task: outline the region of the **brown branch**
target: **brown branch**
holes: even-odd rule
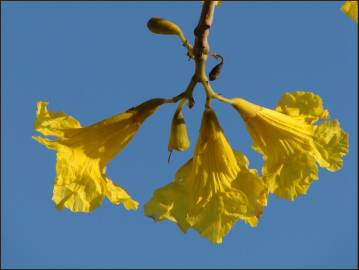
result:
[[[204,1],[200,18],[197,26],[194,31],[195,38],[194,51],[196,57],[201,57],[202,54],[207,54],[209,51],[209,47],[208,40],[209,30],[212,24],[215,6],[216,5],[216,1]]]
[[[208,41],[209,30],[211,26],[213,21],[214,11],[216,5],[216,1],[211,1],[205,0],[203,4],[200,18],[197,26],[194,31],[195,41],[193,49],[196,65],[195,78],[196,76],[197,81],[202,81],[200,82],[208,81],[205,71],[205,63],[207,59],[209,50],[209,46]]]

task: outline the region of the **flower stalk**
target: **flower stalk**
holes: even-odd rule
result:
[[[228,104],[232,104],[231,100],[220,95],[213,89],[206,74],[206,62],[208,58],[208,55],[211,55],[210,48],[208,40],[209,33],[213,22],[214,16],[214,12],[217,5],[216,1],[204,1],[202,8],[201,15],[197,26],[194,31],[195,39],[194,47],[193,48],[195,64],[195,72],[194,76],[195,80],[201,83],[206,93],[206,108],[209,108],[210,106],[211,99],[215,98],[220,101]]]

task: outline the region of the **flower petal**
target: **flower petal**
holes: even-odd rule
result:
[[[241,216],[241,220],[242,219],[251,226],[254,227],[258,224],[259,219],[263,212],[263,207],[267,205],[268,191],[267,185],[263,181],[255,169],[249,169],[248,167],[249,163],[247,157],[238,151],[234,152],[236,153],[237,162],[241,169],[233,183],[232,186],[242,191],[245,195],[248,201],[246,214]]]
[[[348,153],[349,146],[348,139],[348,134],[340,128],[340,123],[336,120],[329,121],[325,121],[315,128],[314,141],[317,150],[314,154],[320,166],[326,168],[330,171],[334,171],[338,170],[342,167],[343,163],[342,157]]]
[[[204,203],[198,204],[190,209],[190,212],[187,219],[191,226],[199,232],[201,236],[208,238],[213,243],[222,243],[222,238],[227,234],[238,219],[246,213],[248,201],[244,194],[239,190],[232,188],[231,190],[227,190],[224,192],[218,192],[210,197],[211,198]]]
[[[171,183],[163,187],[156,190],[153,195],[149,202],[145,203],[144,210],[145,215],[150,217],[157,221],[161,221],[167,219],[177,223],[177,224],[183,232],[186,232],[190,226],[186,219],[187,210],[189,209],[188,191],[185,184],[185,179],[190,173],[192,166],[192,158],[178,170],[175,177],[175,180]]]
[[[358,23],[358,1],[344,1],[346,2],[342,5],[341,9],[343,12],[357,23]]]
[[[279,112],[283,113],[297,119],[303,119],[306,123],[311,124],[321,119],[325,119],[329,118],[329,112],[324,109],[322,99],[317,95],[311,92],[299,91],[285,93],[280,99],[275,110]]]
[[[279,161],[276,161],[268,157],[264,163],[262,171],[264,180],[267,184],[270,192],[273,193],[279,197],[289,200],[293,200],[299,196],[306,194],[308,189],[312,182],[318,179],[318,170],[313,157],[300,151],[296,151]]]
[[[57,208],[63,210],[65,207],[74,212],[89,212],[98,207],[102,202],[104,195],[104,187],[101,175],[98,175],[99,171],[93,171],[91,169],[92,165],[90,160],[86,162],[84,158],[82,163],[78,157],[73,162],[69,162],[70,158],[65,154],[61,153],[57,155],[57,177],[55,181],[52,198]],[[79,170],[79,167],[84,168],[83,170]],[[91,172],[91,173],[87,171],[91,170]]]
[[[100,205],[104,196],[107,196],[112,203],[116,204],[123,203],[128,210],[136,209],[138,203],[131,198],[123,189],[113,184],[112,181],[103,174],[104,168],[101,168],[100,159],[93,159],[88,157],[81,149],[77,148],[71,149],[63,146],[58,149],[56,169],[57,173],[54,186],[53,195],[53,200],[55,203],[57,208],[61,210],[67,208],[74,212],[90,212]]]
[[[67,129],[74,128],[80,128],[81,126],[77,120],[70,116],[62,112],[48,112],[47,108],[48,102],[39,101],[37,104],[37,116],[36,120],[34,124],[34,129],[46,136],[52,136],[63,137],[64,133],[63,131]]]
[[[138,207],[138,202],[132,199],[126,191],[119,186],[114,183],[108,178],[106,176],[106,181],[105,196],[109,199],[111,203],[118,205],[122,203],[127,210],[136,210]]]

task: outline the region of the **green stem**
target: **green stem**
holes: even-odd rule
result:
[[[207,96],[209,96],[210,100],[212,98],[214,98],[218,100],[231,105],[233,103],[232,100],[222,96],[214,91],[210,83],[208,81],[204,83],[202,81],[202,84],[206,92]]]
[[[187,98],[182,98],[176,109],[175,114],[179,113],[182,109],[185,103],[186,99]]]
[[[191,44],[188,41],[188,39],[187,41],[183,35],[183,38],[180,37],[181,41],[182,41],[183,45],[187,50],[187,54],[190,58],[194,58],[193,48]]]
[[[189,56],[195,60],[195,71],[193,76],[187,88],[183,93],[176,97],[172,99],[172,102],[176,102],[181,99],[181,101],[176,110],[181,110],[184,104],[185,100],[188,100],[188,104],[190,108],[194,105],[194,100],[192,94],[197,83],[200,82],[203,86],[206,93],[206,102],[205,104],[206,108],[210,108],[211,100],[214,98],[220,101],[228,104],[232,104],[232,100],[222,96],[215,92],[209,82],[206,72],[206,62],[210,53],[208,41],[209,30],[213,22],[214,12],[216,5],[216,1],[204,1],[202,7],[201,15],[197,26],[194,31],[195,35],[195,41],[193,47],[186,39],[183,34],[179,36],[182,42],[183,42],[183,46],[187,48]]]

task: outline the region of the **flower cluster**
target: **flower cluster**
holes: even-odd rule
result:
[[[273,193],[279,197],[290,200],[305,194],[313,181],[317,179],[317,164],[331,171],[336,171],[342,167],[342,157],[348,152],[348,135],[341,129],[338,120],[328,120],[330,114],[323,107],[320,97],[311,92],[299,91],[284,94],[273,111],[240,98],[231,99],[232,106],[240,113],[253,140],[253,148],[263,156],[264,162],[261,177],[255,169],[250,169],[248,159],[240,152],[231,148],[213,110],[207,107],[203,113],[201,126],[193,157],[178,170],[173,182],[155,191],[152,198],[145,206],[145,214],[157,221],[167,219],[177,223],[181,230],[185,232],[191,227],[214,243],[221,243],[223,238],[239,218],[255,228],[267,202],[268,193]],[[46,136],[57,136],[57,141],[37,136],[32,137],[50,149],[57,151],[56,177],[53,192],[53,200],[58,209],[66,208],[75,212],[89,212],[99,206],[105,196],[114,204],[123,203],[124,207],[130,210],[137,209],[137,204],[126,191],[105,176],[106,164],[129,143],[145,119],[155,112],[159,106],[165,103],[166,99],[152,99],[122,113],[83,128],[76,119],[61,112],[48,112],[46,102],[39,102],[37,106],[37,117],[34,129]],[[169,149],[184,150],[190,146],[182,113],[176,111],[172,123]],[[327,119],[318,125],[314,124],[321,119]]]
[[[330,171],[339,170],[343,165],[343,157],[348,151],[348,134],[342,130],[338,121],[329,119],[329,113],[323,106],[322,99],[311,91],[286,92],[273,110],[250,102],[240,97],[230,99],[223,97],[213,90],[205,72],[205,65],[208,55],[222,60],[210,73],[210,81],[218,78],[223,62],[223,57],[216,53],[208,51],[208,32],[212,22],[214,9],[223,1],[204,1],[200,21],[194,32],[196,37],[194,47],[187,41],[181,29],[175,24],[167,20],[156,17],[151,18],[146,25],[150,31],[157,34],[178,36],[187,50],[187,55],[196,62],[195,72],[186,90],[178,96],[169,99],[159,98],[152,99],[121,113],[89,126],[84,127],[74,118],[62,112],[48,112],[46,102],[40,101],[37,105],[37,114],[34,129],[43,135],[52,137],[32,136],[36,141],[57,152],[56,174],[52,199],[59,210],[66,208],[74,212],[91,212],[101,204],[105,196],[115,205],[122,204],[128,210],[138,209],[138,203],[122,188],[105,175],[107,165],[133,138],[143,122],[165,103],[175,103],[180,101],[172,119],[168,150],[186,151],[190,144],[182,109],[187,100],[190,109],[194,104],[192,93],[197,83],[201,83],[206,93],[206,102],[198,138],[193,155],[176,173],[172,182],[156,190],[151,198],[144,206],[145,215],[157,221],[168,220],[175,222],[184,233],[191,227],[213,243],[221,243],[223,238],[239,219],[253,227],[257,225],[266,205],[270,193],[287,200],[292,200],[307,193],[312,182],[318,179],[318,165]],[[241,116],[253,141],[253,149],[262,155],[264,163],[260,173],[255,169],[250,169],[247,157],[239,151],[233,149],[227,140],[211,105],[211,99],[217,99],[233,107]],[[343,6],[343,10],[352,14],[352,2]]]

